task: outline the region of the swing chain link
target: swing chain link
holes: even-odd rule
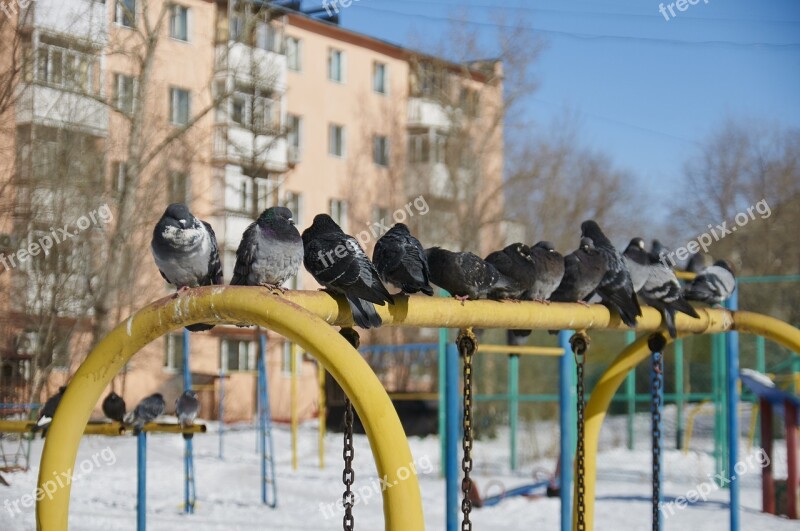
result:
[[[585,355],[591,342],[589,337],[584,331],[578,331],[570,339],[570,343],[576,363],[577,399],[577,437],[576,460],[576,512],[577,516],[576,529],[582,531],[586,530],[585,517],[585,480],[584,476],[585,466],[585,455],[584,430],[585,422],[584,379]]]
[[[472,531],[470,516],[472,505],[470,494],[473,487],[470,473],[473,467],[471,452],[473,444],[472,420],[472,358],[477,348],[477,339],[470,328],[461,331],[457,339],[457,347],[464,360],[463,371],[463,405],[464,409],[463,426],[463,447],[462,470],[464,474],[462,482],[462,490],[463,496],[461,510],[463,515],[461,531]]]
[[[647,342],[652,354],[652,365],[653,369],[651,407],[652,425],[652,531],[659,531],[661,522],[660,517],[660,503],[661,495],[660,491],[661,463],[661,414],[663,379],[663,357],[662,353],[667,341],[662,334],[653,334]]]
[[[349,398],[345,396],[344,426],[343,430],[344,434],[343,456],[344,462],[344,467],[342,477],[345,488],[342,499],[344,508],[343,525],[344,531],[354,531],[354,518],[352,513],[352,509],[355,503],[355,495],[352,489],[355,477],[352,465],[354,455],[353,436],[354,412],[352,403]],[[357,332],[351,328],[341,328],[340,333],[351,345],[354,349],[358,349],[360,345],[360,338]]]

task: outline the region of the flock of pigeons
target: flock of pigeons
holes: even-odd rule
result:
[[[373,305],[395,304],[385,285],[393,286],[406,294],[422,293],[433,296],[432,283],[463,302],[469,299],[526,300],[545,302],[600,302],[617,311],[626,326],[634,327],[641,310],[639,299],[662,312],[669,333],[675,338],[675,313],[681,312],[694,318],[700,318],[688,301],[699,301],[712,305],[719,304],[730,296],[735,287],[733,267],[723,259],[702,271],[683,289],[673,271],[666,263],[659,243],[647,252],[642,238],[634,238],[622,254],[615,248],[595,221],[582,222],[580,244],[577,250],[563,258],[550,242],[542,241],[530,247],[521,243],[514,243],[482,259],[471,252],[454,252],[438,247],[425,249],[403,223],[397,223],[376,242],[372,262],[355,238],[344,233],[330,216],[320,213],[301,235],[294,225],[291,211],[283,206],[266,209],[245,231],[237,251],[232,285],[263,286],[283,291],[281,285],[298,272],[301,263],[327,291],[346,297],[356,324],[364,329],[381,326],[381,319]],[[188,288],[223,283],[222,266],[214,232],[209,223],[196,219],[185,205],[177,203],[169,206],[155,227],[151,245],[154,260],[162,276],[181,291]],[[201,323],[187,327],[191,331],[208,330],[214,326]],[[530,331],[515,331],[526,336]]]
[[[138,435],[146,424],[153,421],[165,413],[166,404],[162,394],[156,393],[145,398],[130,412],[126,413],[126,405],[124,399],[112,390],[106,397],[102,404],[102,411],[109,420],[115,421],[132,428],[134,435]],[[175,404],[175,414],[181,427],[185,429],[193,425],[200,410],[200,405],[195,391],[187,390],[178,397]],[[62,385],[57,394],[50,397],[40,411],[37,423],[33,431],[41,431],[41,437],[45,438],[47,430],[67,388]],[[184,439],[192,439],[193,433],[183,433]]]

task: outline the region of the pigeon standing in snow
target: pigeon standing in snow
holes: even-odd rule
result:
[[[290,278],[296,274],[303,259],[303,243],[299,232],[294,224],[292,213],[287,207],[272,207],[262,212],[258,219],[245,230],[236,254],[237,258],[232,278],[231,285],[263,286],[279,289]]]
[[[616,250],[595,221],[589,220],[583,222],[581,226],[582,236],[590,238],[605,260],[606,271],[597,288],[597,294],[602,298],[603,302],[610,306],[618,312],[623,322],[630,327],[636,327],[636,317],[641,315],[641,309],[627,268],[621,254]]]
[[[111,391],[104,400],[102,404],[102,409],[105,416],[112,421],[123,422],[126,411],[126,405],[122,397],[121,397],[113,391]]]
[[[660,261],[654,261],[648,268],[648,277],[639,294],[647,304],[661,311],[671,337],[675,338],[677,334],[675,323],[675,314],[679,311],[694,318],[700,318],[694,309],[683,297],[680,284],[674,272],[670,268]]]
[[[175,407],[176,415],[181,426],[184,429],[192,426],[200,410],[200,404],[197,398],[196,392],[192,390],[185,391],[177,398]],[[193,438],[193,433],[184,433],[183,436],[186,440]]]
[[[41,438],[44,439],[50,424],[54,416],[66,389],[66,386],[61,386],[56,394],[47,399],[44,405],[40,411],[36,426],[33,429],[34,432],[41,430]]]
[[[595,248],[592,240],[585,237],[581,239],[579,248],[564,258],[565,271],[560,284],[550,297],[552,302],[579,302],[585,304],[587,299],[592,295],[606,272],[605,260],[599,251]]]
[[[623,254],[623,258],[630,274],[631,280],[633,285],[634,291],[638,293],[646,283],[649,273],[649,267],[652,261],[652,257],[645,248],[645,244],[643,239],[638,237],[632,239]]]
[[[378,272],[356,239],[344,233],[331,217],[325,214],[320,214],[315,217],[312,225],[302,233],[302,239],[305,251],[304,262],[305,267],[319,283],[332,292],[342,294],[346,297],[356,324],[365,329],[381,326],[382,322],[373,305],[394,304],[394,300],[380,280]]]
[[[126,423],[133,426],[133,431],[134,435],[138,435],[141,431],[145,424],[153,421],[164,413],[166,406],[163,396],[159,393],[155,393],[143,399],[136,407],[133,411],[129,413],[126,419]]]
[[[693,281],[684,288],[684,297],[688,300],[703,302],[710,305],[716,305],[720,304],[731,296],[736,286],[734,271],[732,265],[726,260],[718,260],[712,266],[707,268],[697,275]]]
[[[390,229],[376,242],[373,254],[373,262],[382,280],[387,284],[391,284],[400,288],[403,293],[410,294],[421,292],[430,296],[434,294],[429,282],[430,275],[424,250],[418,239],[412,235],[405,224],[397,223]]]
[[[154,229],[151,248],[155,262],[163,278],[181,291],[193,287],[223,284],[222,268],[215,233],[209,224],[196,218],[183,203],[174,203],[169,205]],[[190,331],[195,332],[213,329],[213,325],[199,323],[185,327]]]
[[[469,299],[475,300],[488,297],[489,293],[502,294],[513,289],[512,282],[493,266],[472,253],[466,252],[454,252],[437,247],[433,247],[425,250],[431,275],[431,282],[447,291],[462,303]]]
[[[535,272],[534,266],[530,256],[530,247],[521,243],[514,243],[501,250],[490,253],[483,261],[495,267],[500,274],[507,279],[510,286],[497,285],[489,291],[488,297],[494,299],[532,300],[532,290]]]

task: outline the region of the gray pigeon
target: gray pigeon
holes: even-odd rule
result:
[[[373,254],[373,262],[375,267],[384,283],[399,287],[403,293],[410,294],[421,292],[430,296],[434,294],[429,282],[430,275],[424,250],[418,239],[412,235],[405,224],[397,223],[390,229],[376,242]]]
[[[680,284],[673,270],[662,262],[655,259],[648,267],[648,277],[639,294],[647,304],[661,311],[671,337],[675,338],[677,334],[675,323],[675,313],[679,311],[695,318],[700,318],[694,309],[683,297]]]
[[[34,426],[33,431],[41,431],[41,437],[43,440],[46,436],[49,425],[50,425],[66,389],[66,386],[61,386],[56,394],[48,398],[44,405],[40,411],[36,426]]]
[[[104,415],[112,421],[123,422],[126,412],[126,405],[124,399],[113,391],[111,391],[104,400],[102,404],[102,408]]]
[[[694,278],[693,281],[684,288],[684,296],[686,300],[698,301],[711,305],[717,305],[729,298],[735,289],[736,285],[734,270],[732,265],[726,260],[718,260],[712,266],[707,268]]]
[[[466,252],[454,252],[437,247],[433,247],[425,250],[428,261],[432,283],[444,289],[457,299],[463,302],[469,299],[475,300],[488,297],[490,293],[499,294],[513,290],[513,283],[493,266],[472,253]]]
[[[394,304],[394,300],[380,280],[379,274],[356,239],[344,233],[331,217],[326,214],[320,214],[315,217],[311,226],[302,233],[302,238],[305,254],[303,262],[306,268],[318,282],[331,292],[346,295],[355,323],[365,329],[381,326],[382,322],[373,305]]]
[[[536,301],[547,301],[559,285],[563,277],[565,270],[564,257],[555,250],[555,246],[550,242],[546,241],[540,241],[530,248],[530,255],[534,265],[534,278],[531,295],[532,299]]]
[[[649,269],[652,259],[650,255],[645,248],[645,244],[643,239],[638,237],[632,239],[623,254],[623,258],[630,274],[631,280],[633,285],[634,291],[638,293],[646,283],[649,273]]]
[[[699,253],[693,253],[689,258],[684,269],[685,271],[697,274],[700,274],[707,267],[713,264],[713,260],[709,254]]]
[[[185,391],[177,398],[175,408],[176,416],[182,428],[187,428],[192,426],[200,410],[200,404],[197,398],[196,392],[192,390]],[[193,433],[184,433],[183,436],[186,440],[193,438]]]
[[[651,249],[649,253],[650,257],[653,262],[658,261],[666,263],[667,258],[670,253],[670,249],[663,245],[658,239],[652,240]]]
[[[591,297],[606,272],[606,265],[605,260],[599,251],[594,246],[593,241],[589,238],[581,238],[579,248],[564,258],[565,271],[559,286],[550,296],[550,300],[554,302],[579,302],[585,304],[587,299]]]
[[[501,250],[490,253],[483,261],[495,267],[500,274],[508,280],[509,287],[497,284],[488,292],[488,299],[532,300],[532,290],[535,272],[534,265],[530,256],[530,247],[521,243],[514,243]]]
[[[262,286],[279,289],[290,278],[296,274],[303,259],[303,244],[300,234],[294,225],[292,213],[287,207],[272,207],[262,212],[258,219],[247,228],[243,234],[238,250],[231,285]]]
[[[156,264],[163,278],[181,291],[188,288],[202,286],[223,284],[223,273],[215,233],[209,224],[194,217],[185,204],[174,203],[169,205],[154,229],[151,244],[152,253]],[[213,325],[199,323],[185,327],[193,332],[213,329]]]
[[[618,312],[623,322],[630,327],[636,327],[636,317],[641,315],[641,309],[632,282],[630,274],[620,253],[616,250],[595,221],[589,220],[583,222],[581,226],[582,236],[590,238],[605,260],[606,271],[596,290],[603,302]]]
[[[136,407],[133,411],[128,414],[125,420],[127,424],[132,425],[134,435],[138,435],[141,431],[145,424],[153,421],[164,413],[166,406],[163,396],[159,393],[155,393],[143,399]]]

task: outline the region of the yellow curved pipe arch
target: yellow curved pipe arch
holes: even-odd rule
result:
[[[412,463],[412,454],[397,414],[383,386],[365,361],[338,332],[319,317],[286,299],[270,295],[262,289],[213,287],[192,290],[192,295],[158,300],[137,312],[102,339],[82,364],[70,382],[49,429],[40,464],[39,487],[59,473],[71,471],[75,464],[79,442],[92,411],[106,386],[132,356],[147,344],[174,329],[200,322],[257,324],[281,334],[315,356],[337,381],[351,400],[365,428],[380,477],[387,476],[393,487],[383,491],[385,526],[386,531],[409,531],[424,530],[423,511],[418,481],[415,475],[399,477],[397,472]],[[67,531],[70,489],[68,484],[36,503],[37,529],[41,531]]]

